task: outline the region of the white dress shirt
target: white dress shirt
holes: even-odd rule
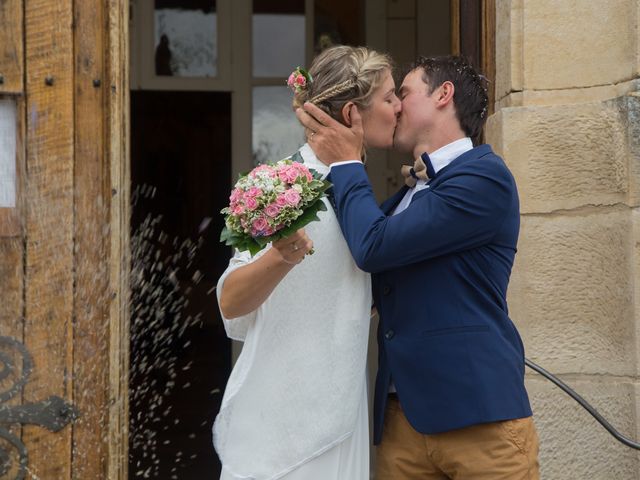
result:
[[[473,148],[472,141],[468,136],[450,143],[438,149],[429,155],[435,173],[437,173],[458,157]],[[408,207],[415,193],[421,190],[429,187],[426,180],[419,179],[414,187],[410,188],[394,210],[393,215],[400,213]]]

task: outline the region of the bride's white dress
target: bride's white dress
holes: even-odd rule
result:
[[[223,465],[222,480],[254,479],[259,480],[362,480],[369,479],[369,444],[367,398],[365,374],[371,300],[370,276],[357,268],[342,235],[333,210],[327,201],[327,211],[319,213],[320,221],[309,224],[305,229],[314,243],[315,254],[307,257],[289,273],[260,307],[249,315],[231,320],[223,318],[228,336],[244,342],[243,350],[229,378],[221,408],[213,427],[214,444]],[[236,253],[218,283],[218,297],[228,273],[260,257],[266,249],[253,258],[246,252]],[[329,169],[317,159],[309,146],[305,144],[299,151],[306,165],[326,175]]]

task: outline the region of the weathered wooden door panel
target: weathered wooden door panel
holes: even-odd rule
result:
[[[16,137],[17,201],[14,208],[0,208],[0,478],[81,479],[126,478],[127,356],[127,329],[120,326],[127,319],[128,259],[127,249],[128,213],[128,167],[127,20],[128,2],[121,0],[84,0],[4,0],[0,6],[0,98],[16,103]],[[20,468],[20,455],[27,459],[26,472]],[[81,415],[72,425],[66,425],[77,411]]]
[[[110,185],[108,158],[105,152],[105,47],[107,37],[104,28],[106,16],[105,2],[93,0],[74,2],[74,42],[75,100],[74,123],[75,127],[74,146],[74,250],[75,280],[73,311],[74,326],[73,357],[73,404],[83,413],[73,426],[71,477],[75,479],[103,478],[107,477],[109,432],[108,425],[109,306],[111,299],[109,284],[108,250]]]
[[[73,110],[73,57],[72,0],[31,0],[25,2],[25,61],[27,104],[26,138],[27,144],[25,189],[24,194],[28,205],[24,213],[26,241],[25,262],[25,306],[24,341],[34,360],[34,370],[24,390],[24,402],[36,402],[50,395],[57,395],[72,402],[73,340],[73,190],[74,133]],[[23,441],[29,445],[29,470],[32,475],[43,478],[70,479],[71,428],[54,434],[37,426],[26,425],[23,432]]]

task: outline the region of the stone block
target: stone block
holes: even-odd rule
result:
[[[502,0],[496,2],[496,101],[514,91],[522,91],[523,62],[522,53],[523,31],[522,23],[523,7],[523,0]]]
[[[524,3],[523,26],[524,89],[529,90],[574,88],[616,83],[633,78],[637,68],[637,2],[629,0],[613,0],[606,2],[588,2],[581,0],[569,0],[561,2],[554,0],[538,0]]]
[[[630,159],[628,117],[625,97],[608,101],[569,105],[514,107],[504,108],[491,117],[487,129],[487,138],[504,158],[514,175],[518,184],[522,213],[549,212],[560,209],[568,209],[589,205],[609,205],[627,202],[629,190],[628,163]]]
[[[631,213],[633,228],[632,238],[633,246],[632,246],[634,255],[631,266],[634,276],[636,279],[634,286],[634,307],[636,312],[640,312],[640,281],[637,280],[640,279],[640,209],[634,208]],[[638,368],[638,373],[640,373],[640,321],[637,320],[637,313],[636,313],[634,325],[635,329],[636,355],[636,364]],[[640,402],[638,406],[640,409]]]
[[[630,186],[629,199],[628,204],[634,206],[640,206],[640,91],[636,91],[623,97],[620,100],[623,110],[626,123],[628,143],[629,166]]]
[[[633,229],[630,209],[626,207],[615,207],[572,212],[560,215],[526,215],[522,219],[518,251],[509,289],[510,315],[522,334],[527,357],[556,372],[622,375],[633,375],[637,374],[634,308],[634,276]]]
[[[531,399],[535,423],[540,439],[541,479],[566,480],[584,479],[595,480],[610,480],[615,479],[636,480],[640,479],[640,468],[639,457],[635,451],[619,443],[589,414],[572,399],[553,384],[536,375],[527,379],[527,388]],[[636,387],[633,383],[616,381],[609,379],[562,379],[598,410],[620,433],[629,438],[636,438],[635,406],[638,398]]]
[[[636,42],[636,59],[635,76],[636,78],[640,77],[640,42]],[[636,17],[638,24],[637,28],[640,29],[640,2],[636,2]]]

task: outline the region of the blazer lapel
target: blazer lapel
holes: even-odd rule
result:
[[[403,187],[392,196],[381,204],[380,208],[384,213],[385,215],[389,215],[392,211],[402,199],[410,187],[403,185]]]

